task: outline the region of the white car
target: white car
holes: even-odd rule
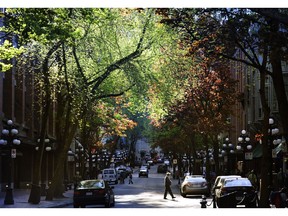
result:
[[[164,164],[168,166],[170,166],[170,161],[168,160],[164,160]]]
[[[181,185],[180,190],[180,194],[184,197],[186,197],[188,195],[204,195],[209,196],[209,188],[207,182],[207,180],[201,175],[189,175],[185,177],[184,180]]]
[[[110,182],[108,183],[114,182],[112,183],[118,184],[118,175],[116,169],[112,168],[106,168],[108,169],[103,169],[102,172],[102,179],[105,181]]]
[[[139,170],[139,177],[144,176],[148,178],[148,174],[149,172],[147,167],[145,166],[141,166]]]

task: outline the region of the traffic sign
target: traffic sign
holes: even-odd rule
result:
[[[245,155],[245,160],[252,160],[253,158],[253,152],[246,152]]]
[[[16,158],[16,149],[11,149],[11,158]]]

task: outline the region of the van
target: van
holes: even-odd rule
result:
[[[113,182],[114,184],[118,184],[118,177],[117,172],[115,168],[105,168],[107,169],[103,169],[102,172],[102,178],[105,182],[106,181],[110,183]]]

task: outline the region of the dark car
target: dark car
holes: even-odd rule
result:
[[[258,202],[257,195],[258,197],[257,192],[248,178],[229,178],[224,181],[224,182],[222,186],[216,186],[215,189],[219,189],[219,193],[215,194],[216,203],[219,208],[224,207],[235,207],[238,205],[245,205],[245,207],[257,207],[257,200]]]
[[[168,166],[164,165],[158,165],[157,169],[157,173],[166,173],[168,170]]]
[[[110,207],[115,206],[115,199],[113,189],[114,187],[109,185],[107,182],[102,179],[95,179],[91,180],[82,180],[74,190],[73,200],[73,204],[74,208],[83,207],[83,209],[87,205],[103,205],[106,207]]]

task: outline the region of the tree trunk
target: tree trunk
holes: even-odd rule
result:
[[[266,73],[262,71],[262,73],[260,70],[260,89],[259,91],[264,114],[263,127],[263,132],[264,138],[262,141],[262,150],[261,171],[261,179],[260,196],[260,200],[259,207],[264,208],[266,208],[270,207],[269,202],[269,196],[270,192],[269,189],[269,176],[266,174],[269,173],[269,169],[271,161],[271,152],[269,152],[268,137],[269,119],[268,121],[270,114],[270,109],[266,100],[265,87]]]
[[[77,130],[77,125],[69,121],[66,121],[65,125],[65,129],[63,130],[63,134],[61,134],[65,137],[62,139],[60,138],[58,142],[59,149],[57,150],[59,151],[57,155],[56,166],[54,174],[52,181],[52,183],[49,188],[47,193],[46,200],[53,200],[53,197],[62,197],[63,195],[64,189],[63,185],[64,175],[64,164],[66,163],[67,159],[67,153],[70,147],[72,141]],[[71,118],[69,112],[65,115],[68,115],[67,119]]]
[[[282,54],[281,56],[282,51],[281,43],[278,42],[282,40],[276,37],[279,33],[279,22],[275,20],[272,21],[270,21],[271,33],[270,39],[269,44],[270,42],[271,51],[269,57],[272,67],[273,75],[272,73],[272,78],[276,96],[278,104],[279,112],[283,129],[283,134],[286,140],[288,140],[288,111],[287,113],[288,107],[288,102],[286,93],[285,89],[285,85],[283,77],[282,64],[281,58],[282,60]]]
[[[44,108],[43,109],[41,123],[40,133],[39,154],[38,154],[34,163],[34,172],[32,178],[32,186],[29,197],[28,201],[29,203],[38,204],[40,201],[41,194],[40,190],[40,186],[39,184],[41,177],[41,170],[44,148],[45,148],[44,143],[44,141],[46,137],[47,126],[50,110],[51,103],[51,99],[49,75],[49,70],[48,63],[49,65],[49,60],[52,55],[59,47],[61,43],[57,42],[47,53],[42,65],[42,70],[43,76],[45,100],[44,99],[42,104]]]
[[[272,55],[274,57],[271,61],[273,72],[272,78],[278,105],[281,123],[282,123],[283,130],[283,134],[286,140],[288,140],[288,120],[287,122],[288,116],[288,111],[287,113],[288,108],[288,104],[287,97],[285,89],[285,84],[283,78],[283,74],[280,56],[279,56],[278,52],[273,52]]]
[[[34,162],[34,170],[32,178],[32,185],[29,197],[28,202],[33,204],[37,204],[40,202],[41,192],[40,182],[41,178],[41,170],[42,164],[43,154],[45,147],[45,142],[44,142],[46,135],[47,125],[49,116],[50,108],[50,99],[48,96],[46,99],[46,104],[44,104],[44,108],[43,110],[41,126],[40,135],[39,149],[37,153],[36,158]]]

